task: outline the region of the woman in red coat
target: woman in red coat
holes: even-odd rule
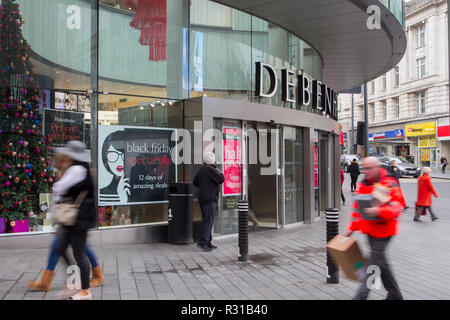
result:
[[[418,196],[416,204],[416,212],[414,217],[414,221],[421,222],[420,217],[421,213],[425,214],[427,208],[432,218],[432,221],[435,221],[437,219],[436,215],[432,212],[431,208],[432,202],[432,195],[434,195],[437,199],[438,195],[433,186],[431,181],[431,177],[428,175],[431,173],[431,169],[427,167],[423,167],[423,174],[418,180]]]

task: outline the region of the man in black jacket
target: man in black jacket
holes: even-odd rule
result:
[[[388,176],[390,176],[394,178],[399,182],[400,175],[400,171],[399,168],[398,168],[395,160],[392,160],[391,165],[388,170]]]
[[[211,235],[215,217],[217,214],[217,201],[219,193],[219,185],[224,182],[224,175],[217,170],[215,166],[215,155],[211,152],[209,152],[204,155],[204,164],[200,169],[192,182],[198,189],[198,197],[202,213],[202,226],[200,239],[197,246],[204,251],[209,251],[218,248],[211,243],[212,237]]]
[[[350,173],[351,179],[351,190],[352,192],[356,190],[357,186],[356,187],[357,183],[358,177],[360,174],[359,165],[356,158],[354,158],[350,166],[349,167],[348,172]]]

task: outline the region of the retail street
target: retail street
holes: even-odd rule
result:
[[[221,238],[214,241],[220,247],[212,252],[200,252],[195,248],[195,244],[184,246],[163,243],[94,247],[103,268],[106,280],[103,286],[92,289],[93,299],[114,300],[146,299],[155,300],[189,299],[202,300],[251,300],[255,299],[292,300],[303,299],[312,300],[349,300],[355,294],[358,284],[345,278],[341,272],[339,284],[326,284],[325,218],[321,217],[315,224],[293,226],[277,230],[270,229],[250,233],[249,245],[250,261],[243,263],[238,261],[238,237]],[[434,200],[433,207],[440,220],[432,223],[428,215],[421,224],[412,221],[413,210],[409,208],[401,218],[399,235],[394,238],[388,249],[387,255],[405,299],[449,299],[450,275],[444,266],[450,265],[450,254],[448,248],[448,232],[450,225],[449,200],[450,180],[433,179],[439,198]],[[0,254],[0,299],[49,300],[66,298],[75,291],[62,292],[67,279],[64,263],[59,263],[55,279],[49,292],[27,292],[26,282],[40,277],[47,261],[48,249],[1,249]],[[348,174],[343,188],[348,202],[341,208],[340,233],[344,232],[349,220],[350,201],[351,197]],[[400,179],[409,207],[414,205],[417,187],[417,179]],[[386,291],[382,288],[371,293],[368,299],[379,300],[385,297]],[[368,253],[367,241],[363,235],[354,233],[364,253]]]

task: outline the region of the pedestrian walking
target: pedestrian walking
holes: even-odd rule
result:
[[[400,175],[400,171],[395,160],[392,160],[391,163],[390,167],[388,169],[388,176],[392,177],[396,179],[398,183],[400,183],[399,181]]]
[[[421,222],[420,215],[425,215],[427,210],[429,211],[433,222],[438,219],[431,209],[432,201],[432,195],[434,195],[437,199],[438,195],[431,181],[430,172],[431,174],[431,169],[428,167],[423,167],[423,174],[419,177],[418,182],[418,195],[416,205],[416,210],[414,218],[414,221]]]
[[[60,257],[58,249],[59,248],[60,238],[62,230],[62,226],[59,226],[51,246],[51,251],[48,260],[47,266],[40,280],[31,282],[28,283],[28,289],[35,291],[49,291],[55,274],[55,269]],[[90,281],[90,287],[96,287],[104,283],[104,276],[100,265],[98,264],[96,256],[93,250],[86,244],[86,255],[87,255],[92,268],[92,277]],[[58,182],[61,178],[61,174],[70,166],[70,161],[65,161],[65,156],[58,154],[56,157],[56,167],[58,170]],[[71,265],[73,264],[65,252],[62,256],[67,265]]]
[[[343,202],[344,206],[345,204],[345,197],[343,193],[343,183],[345,179],[345,176],[344,171],[341,167],[341,198]]]
[[[358,177],[360,175],[359,164],[356,158],[354,158],[350,166],[349,167],[348,172],[350,173],[351,179],[351,192],[354,192],[356,189]]]
[[[204,251],[210,251],[218,247],[211,243],[212,239],[212,230],[217,212],[217,203],[219,192],[219,185],[224,182],[224,175],[218,171],[215,165],[215,155],[211,152],[205,153],[203,158],[204,164],[200,169],[194,178],[193,183],[198,189],[198,198],[202,213],[202,225],[200,238],[197,247]]]
[[[441,164],[441,173],[445,174],[445,170],[447,166],[448,163],[446,157],[443,155],[440,160]]]
[[[58,250],[59,257],[64,254],[69,245],[72,247],[75,259],[80,270],[81,286],[81,291],[68,299],[71,300],[92,300],[90,289],[90,271],[88,259],[86,253],[87,230],[95,226],[96,220],[94,200],[94,187],[90,171],[89,160],[85,153],[85,144],[79,141],[69,141],[65,147],[55,149],[55,152],[62,162],[68,162],[67,168],[63,173],[60,180],[53,185],[53,198],[56,203],[67,202],[74,203],[84,195],[84,199],[80,203],[78,211],[74,225],[69,226],[63,225],[61,231],[61,235],[59,239]]]
[[[386,299],[389,300],[402,300],[403,298],[400,289],[385,255],[386,248],[394,235],[398,234],[398,219],[402,212],[403,207],[401,203],[403,197],[397,181],[391,177],[388,177],[385,169],[381,168],[378,159],[374,157],[368,157],[363,159],[363,170],[365,177],[363,181],[358,184],[357,194],[372,194],[379,185],[388,190],[387,197],[389,200],[369,208],[365,208],[362,212],[359,211],[357,201],[352,205],[353,209],[351,214],[352,218],[346,236],[349,237],[355,231],[359,231],[367,235],[371,251],[369,260],[367,266],[378,266],[380,270],[381,281],[388,293]],[[369,276],[367,272],[353,300],[366,300],[370,291]]]

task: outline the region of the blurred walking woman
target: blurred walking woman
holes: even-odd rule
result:
[[[86,251],[87,231],[95,226],[94,188],[90,172],[89,163],[89,159],[85,153],[85,146],[82,142],[76,141],[69,141],[64,148],[55,148],[56,155],[61,162],[68,162],[67,168],[62,175],[61,179],[53,185],[53,197],[55,202],[70,201],[72,204],[83,191],[87,192],[80,206],[74,226],[63,226],[58,249],[60,255],[64,254],[69,245],[72,247],[75,259],[80,270],[81,282],[82,290],[68,299],[73,300],[91,300],[92,298],[90,291],[90,269]]]

